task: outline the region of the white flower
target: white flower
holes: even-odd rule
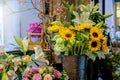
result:
[[[89,2],[91,3],[86,6],[82,4],[79,6],[81,12],[82,11],[88,12],[92,14],[98,12],[99,6],[99,4],[96,4],[96,6],[94,1],[91,1],[93,2]]]
[[[65,40],[62,38],[57,38],[56,40],[56,44],[60,44],[64,43]]]
[[[90,13],[88,12],[82,12],[80,16],[77,12],[74,11],[73,14],[75,15],[75,19],[71,20],[76,24],[73,25],[77,25],[76,26],[81,24],[84,23],[88,23],[94,25],[95,23],[91,20],[89,18]]]
[[[41,46],[36,45],[38,46],[34,47],[35,55],[35,60],[36,60],[42,63],[46,63],[42,65],[47,65],[45,64],[49,65],[49,61],[46,59],[45,58],[45,54],[42,49]]]
[[[30,40],[26,37],[24,38],[23,38],[22,42],[24,51],[27,51],[28,49],[28,44]]]
[[[66,50],[66,46],[65,48],[64,44],[55,44],[54,47],[55,52],[58,56],[60,53],[61,52],[67,51]]]

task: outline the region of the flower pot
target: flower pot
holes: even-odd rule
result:
[[[86,80],[87,79],[86,75],[87,77],[86,70],[86,62],[87,64],[86,60],[87,62],[87,57],[84,55],[80,56],[64,56],[63,59],[63,67],[65,71],[66,71],[68,75],[70,80]]]

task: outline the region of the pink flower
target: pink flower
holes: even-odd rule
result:
[[[30,80],[26,77],[24,77],[23,80]]]
[[[34,75],[32,80],[42,80],[42,76],[40,74],[36,74]]]
[[[32,67],[31,70],[31,72],[39,72],[39,70],[43,67]]]
[[[61,78],[62,76],[62,75],[57,69],[56,71],[55,69],[54,74],[57,78]]]
[[[52,67],[48,67],[50,73],[51,72],[55,69]]]
[[[50,74],[46,74],[44,78],[44,80],[52,80],[52,76]]]
[[[30,28],[26,31],[29,32],[30,32],[33,33],[31,32],[36,33],[41,33],[42,29],[42,23],[37,22],[29,24]],[[42,37],[39,35],[32,35],[32,37]]]
[[[38,22],[34,23],[29,24],[30,28],[30,29],[26,31],[29,32],[40,33],[42,30],[42,24]]]
[[[32,77],[32,73],[29,73],[25,74],[26,77],[31,78]]]

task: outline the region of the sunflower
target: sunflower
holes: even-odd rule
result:
[[[71,30],[66,27],[60,27],[59,32],[60,36],[64,36],[65,31],[69,30]]]
[[[85,29],[89,29],[93,27],[91,24],[85,23],[87,24],[83,23],[85,24],[81,24],[80,26],[75,26],[75,30],[79,31]]]
[[[75,37],[75,33],[72,31],[68,29],[65,29],[64,32],[61,28],[60,32],[59,32],[61,37],[67,40],[73,40]]]
[[[105,54],[108,50],[107,44],[106,46],[103,42],[102,45],[102,49]]]
[[[107,37],[102,37],[102,39],[103,43],[107,43]]]
[[[88,46],[90,50],[95,51],[99,50],[101,45],[100,41],[98,40],[91,40],[90,42],[89,40],[89,45]]]
[[[94,27],[90,24],[86,23],[82,24],[79,26],[82,27],[84,29],[88,29]]]
[[[97,39],[98,40],[102,38],[103,34],[103,30],[99,28],[95,27],[92,27],[90,30],[90,35],[91,39]]]

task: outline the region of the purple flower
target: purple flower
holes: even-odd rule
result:
[[[62,75],[58,70],[54,70],[54,73],[55,77],[60,78],[62,77]]]
[[[32,67],[31,70],[31,72],[39,72],[39,70],[43,67]]]
[[[32,79],[33,80],[42,80],[42,76],[39,74],[35,74]]]
[[[46,74],[44,78],[44,80],[52,80],[52,76],[50,74]]]

